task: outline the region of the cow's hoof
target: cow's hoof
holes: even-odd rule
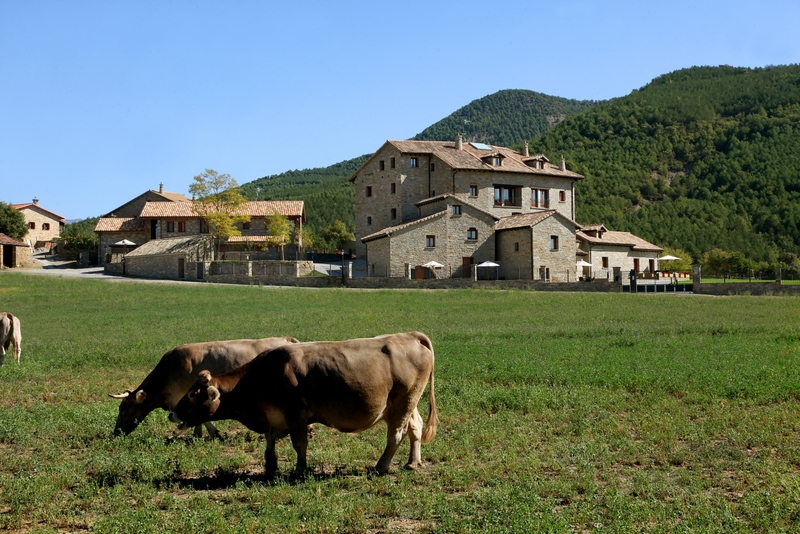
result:
[[[416,471],[421,467],[421,463],[417,462],[413,463],[409,463],[405,464],[404,469],[412,471]]]

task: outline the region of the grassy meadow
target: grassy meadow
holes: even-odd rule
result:
[[[366,532],[773,532],[800,531],[800,300],[794,297],[709,297],[686,295],[581,294],[483,290],[371,291],[113,282],[3,272],[0,276],[0,311],[11,311],[23,321],[22,366],[8,355],[0,373],[0,532]],[[107,396],[137,386],[168,349],[187,342],[289,335],[304,341],[345,339],[414,330],[425,332],[433,341],[436,360],[435,392],[441,420],[437,437],[422,449],[424,468],[414,473],[403,470],[409,447],[403,442],[388,476],[370,474],[385,445],[385,425],[351,436],[318,425],[309,445],[310,476],[300,482],[288,479],[296,457],[287,438],[278,444],[280,476],[273,480],[263,478],[264,440],[232,420],[218,423],[225,439],[212,441],[176,435],[163,410],[153,412],[130,437],[111,437],[119,402]],[[427,393],[419,407],[424,420],[428,413]]]

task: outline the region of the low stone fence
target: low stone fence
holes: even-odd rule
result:
[[[313,271],[313,262],[303,261],[257,260],[259,261],[238,261],[234,262],[222,261],[206,262],[204,279],[210,282],[244,283],[259,282],[273,284],[272,280],[279,280],[290,281],[309,274]],[[190,266],[190,273],[193,268]],[[194,265],[196,270],[196,262]]]
[[[693,283],[693,293],[698,294],[723,296],[732,295],[800,295],[800,285],[782,285],[780,281],[774,282],[745,282],[723,283],[713,283],[697,282]]]

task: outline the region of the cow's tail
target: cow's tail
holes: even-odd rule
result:
[[[421,439],[422,444],[426,444],[432,441],[436,434],[439,420],[434,391],[434,367],[433,348],[430,340],[426,338],[427,343],[423,343],[431,352],[432,358],[432,362],[429,380],[429,413]]]

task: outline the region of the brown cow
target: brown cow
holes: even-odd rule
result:
[[[13,342],[14,348],[13,357],[19,365],[21,358],[21,328],[19,318],[7,312],[0,312],[0,365],[3,365],[6,352]]]
[[[403,437],[408,433],[410,441],[410,455],[406,468],[415,469],[421,464],[420,444],[430,442],[435,436],[438,419],[434,393],[434,355],[430,339],[422,333],[412,332],[338,342],[320,342],[285,345],[260,355],[256,359],[240,368],[218,376],[204,372],[170,414],[170,418],[182,430],[210,420],[234,419],[266,437],[265,469],[269,477],[278,469],[274,441],[289,435],[297,455],[297,463],[293,476],[301,475],[306,470],[307,424],[319,423],[350,433],[363,431],[384,420],[388,425],[388,443],[376,467],[377,473],[386,473]],[[428,381],[430,410],[424,429],[417,405]]]
[[[171,411],[197,379],[201,371],[208,371],[214,373],[223,373],[239,367],[248,362],[264,351],[289,343],[299,343],[294,337],[273,337],[256,340],[237,340],[187,344],[176,347],[165,354],[157,365],[136,389],[117,395],[109,395],[122,400],[114,430],[115,435],[131,433],[149,413],[159,407],[167,411]],[[214,437],[218,434],[212,423],[206,425],[210,436]],[[196,437],[202,435],[202,427],[198,426],[195,430]]]

